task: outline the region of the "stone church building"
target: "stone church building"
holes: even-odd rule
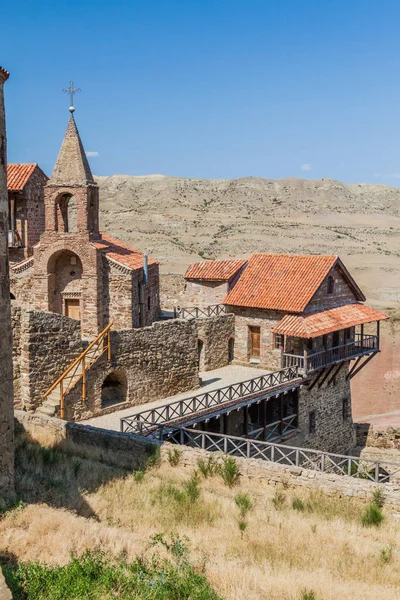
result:
[[[61,314],[81,321],[81,331],[84,338],[94,338],[108,323],[113,322],[113,329],[127,329],[150,325],[157,319],[159,311],[159,263],[116,239],[99,231],[99,190],[91,171],[72,112],[52,175],[44,187],[44,229],[38,242],[33,247],[33,255],[11,267],[11,292],[18,302],[36,309]]]

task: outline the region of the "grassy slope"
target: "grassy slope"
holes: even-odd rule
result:
[[[8,513],[0,522],[0,556],[8,551],[18,561],[38,560],[52,564],[66,564],[72,552],[80,556],[86,549],[102,550],[109,556],[118,556],[122,551],[130,562],[140,555],[149,558],[154,551],[150,543],[151,537],[162,532],[186,538],[191,549],[191,561],[198,566],[203,565],[209,582],[219,595],[227,599],[300,600],[305,590],[314,590],[316,600],[398,599],[400,591],[400,521],[387,513],[381,528],[364,528],[360,520],[361,506],[351,499],[330,499],[325,496],[308,497],[307,492],[273,487],[257,482],[242,481],[230,490],[219,477],[199,479],[200,496],[184,487],[192,475],[188,471],[166,464],[151,469],[142,477],[122,473],[88,459],[66,456],[64,452],[45,453],[37,446],[24,445],[18,450],[18,491],[27,504]],[[247,526],[241,534],[238,525],[240,514],[234,497],[240,492],[249,494],[252,506],[245,519]],[[302,498],[306,510],[294,510],[292,504],[294,497]],[[48,504],[38,504],[44,480],[46,484],[43,494]],[[62,496],[68,509],[60,508]],[[89,484],[90,491],[83,490]]]

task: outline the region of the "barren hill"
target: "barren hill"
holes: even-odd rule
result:
[[[359,184],[348,185],[331,179],[315,180],[292,179],[272,180],[251,177],[233,180],[188,179],[158,175],[140,176],[113,175],[109,177],[97,177],[100,189],[101,227],[117,237],[131,243],[141,250],[147,250],[162,262],[164,273],[171,272],[182,273],[190,262],[210,258],[246,256],[254,252],[318,253],[340,254],[372,301],[382,307],[398,307],[400,303],[400,189],[381,185]]]

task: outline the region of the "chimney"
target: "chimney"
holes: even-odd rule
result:
[[[144,284],[147,284],[148,280],[148,255],[146,251],[143,256],[143,262],[144,280]]]

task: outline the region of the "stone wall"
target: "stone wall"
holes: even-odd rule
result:
[[[201,371],[207,371],[223,367],[229,364],[229,340],[234,340],[235,331],[234,330],[234,314],[224,315],[197,319],[198,334],[198,338],[202,343],[199,359],[200,366],[199,367]]]
[[[195,320],[175,320],[164,322],[156,322],[151,327],[111,332],[112,358],[109,363],[105,354],[87,373],[87,386],[88,394],[86,404],[81,403],[81,382],[66,396],[66,418],[70,420],[80,420],[103,414],[131,406],[142,404],[196,388],[199,384],[197,345],[197,325]],[[111,374],[121,382],[120,390],[125,397],[116,398],[116,402],[106,405],[102,399],[102,389],[105,379]]]
[[[33,258],[30,261],[21,265],[14,265],[10,270],[10,290],[14,297],[20,305],[34,307],[33,280],[34,271],[33,264]]]
[[[80,332],[80,325],[78,321],[57,314],[40,312],[32,309],[25,309],[13,303],[12,310],[14,343],[13,347],[14,377],[17,405],[29,410],[35,410],[43,401],[43,395],[62,373],[83,350]]]
[[[302,386],[299,391],[298,414],[298,426],[301,432],[291,443],[300,447],[304,446],[329,452],[345,453],[355,446],[355,430],[352,419],[351,404],[350,382],[346,378],[349,368],[348,363],[344,363],[335,380],[328,385],[332,372],[320,389],[318,382],[310,392],[307,386]],[[315,433],[309,433],[310,412],[315,412]],[[310,386],[318,375],[318,373],[310,377]],[[345,412],[343,413],[343,404],[345,400]]]
[[[156,442],[150,443],[146,439],[124,433],[106,430],[76,423],[67,422],[56,418],[38,414],[32,414],[16,410],[15,415],[15,428],[17,435],[26,435],[31,440],[45,446],[57,446],[62,448],[65,443],[66,449],[79,455],[91,457],[107,464],[130,470],[136,469],[145,465],[147,459],[157,451],[160,445]]]
[[[337,267],[332,270],[322,283],[307,306],[305,311],[322,310],[345,304],[353,303],[357,301],[353,290],[345,280],[340,270]],[[327,293],[328,287],[328,279],[329,275],[333,277],[334,284],[333,293],[329,294]]]
[[[8,205],[7,182],[5,109],[4,106],[3,85],[10,75],[0,67],[0,497],[4,497],[13,492],[14,482],[14,454],[13,431],[14,427],[13,416],[13,398],[12,347],[12,331],[10,313],[10,296],[8,250]]]
[[[260,365],[268,369],[275,370],[281,368],[281,350],[273,348],[273,337],[272,330],[282,318],[283,314],[276,311],[271,311],[248,308],[236,307],[229,307],[229,312],[235,313],[235,351],[234,355],[235,361],[248,363],[249,362],[259,362]],[[259,327],[261,336],[260,345],[260,357],[259,361],[253,361],[251,355],[250,326]]]
[[[394,428],[390,427],[383,430],[376,429],[367,423],[355,423],[356,433],[356,438],[357,446],[363,447],[365,446],[375,448],[395,450],[400,450],[400,428]]]
[[[211,305],[221,304],[228,293],[229,285],[227,281],[216,281],[194,280],[186,279],[185,296],[185,306],[196,306],[205,307]]]

